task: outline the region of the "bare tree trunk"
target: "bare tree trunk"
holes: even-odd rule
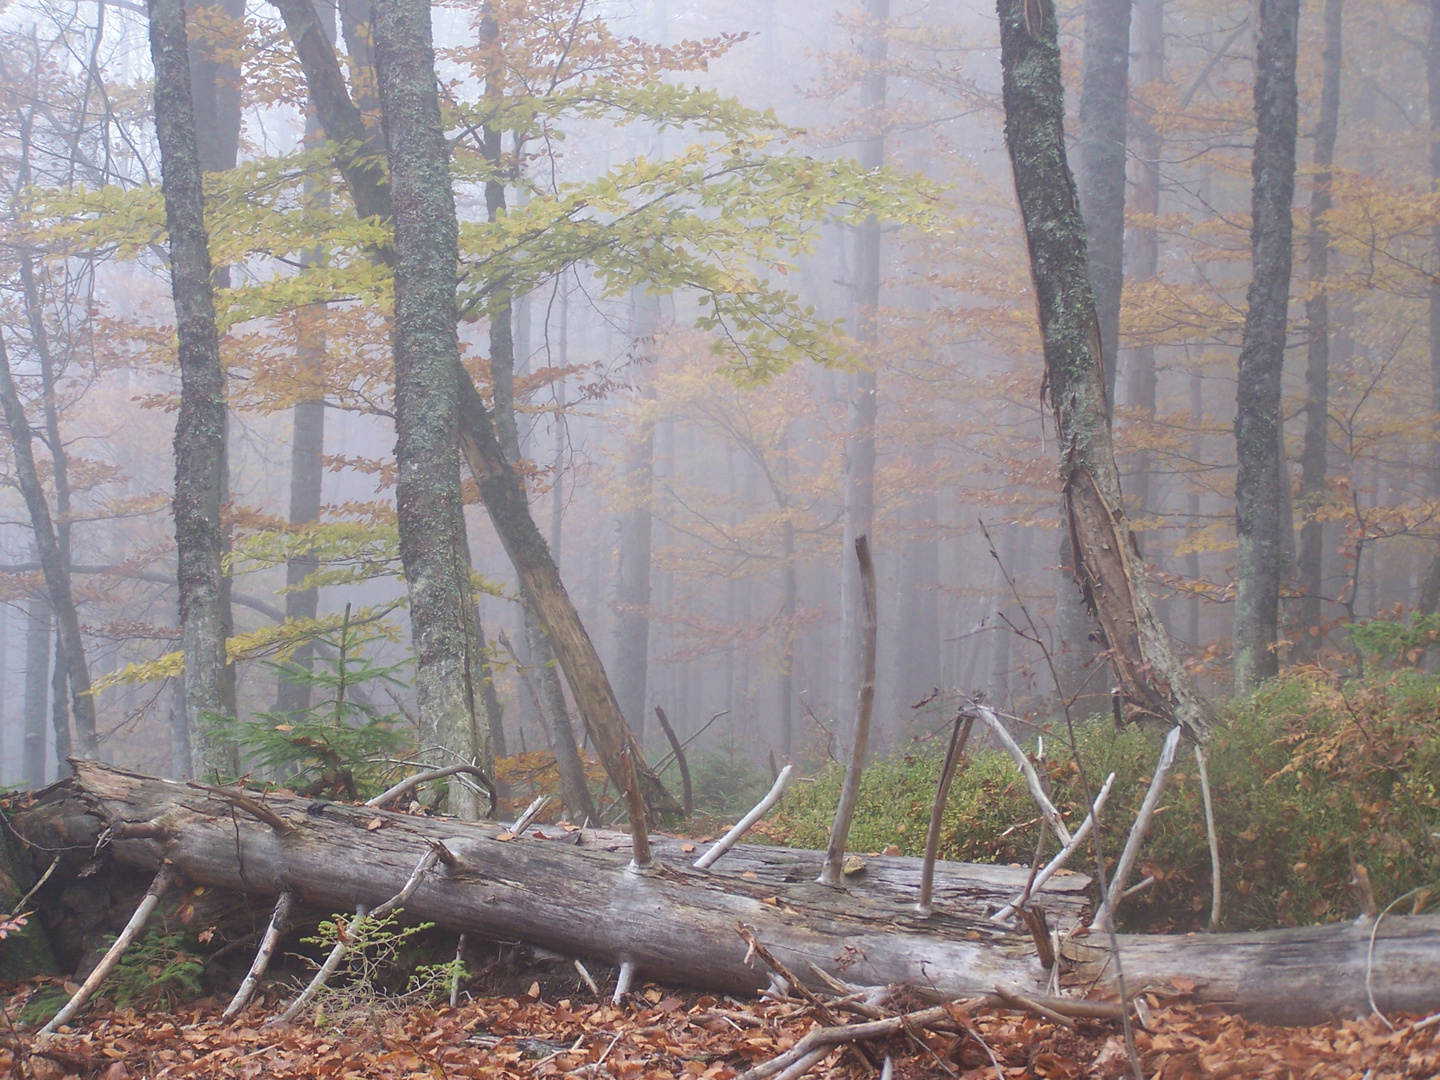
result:
[[[32,595],[27,604],[24,703],[24,777],[31,789],[43,786],[47,778],[47,710],[50,676],[50,623],[48,602],[39,595]],[[62,775],[68,768],[63,759],[59,759]]]
[[[1130,247],[1126,259],[1131,280],[1152,281],[1158,272],[1159,243],[1156,222],[1159,212],[1161,189],[1160,162],[1163,142],[1148,102],[1137,108],[1133,127],[1136,153],[1133,210],[1145,220],[1127,232]],[[1164,79],[1164,0],[1138,0],[1134,7],[1135,77],[1140,86],[1154,89]],[[1156,346],[1146,343],[1130,351],[1127,378],[1127,404],[1149,424],[1154,422],[1157,404]],[[1134,499],[1138,514],[1144,519],[1154,509],[1151,456],[1143,447],[1135,455]],[[1094,251],[1093,240],[1090,247],[1093,267]],[[1105,332],[1102,314],[1102,339]]]
[[[476,733],[481,705],[478,677],[480,662],[459,476],[457,386],[460,369],[455,300],[458,264],[458,231],[449,172],[449,153],[441,123],[436,86],[429,4],[422,0],[396,0],[375,9],[372,32],[395,215],[395,385],[397,482],[396,492],[401,554],[409,589],[421,744],[439,747],[458,760],[489,762],[489,729]],[[455,783],[450,790],[461,816],[473,817],[478,811],[467,789]]]
[[[1426,57],[1427,93],[1430,144],[1429,151],[1431,192],[1440,192],[1440,0],[1429,0],[1430,23]],[[1440,418],[1440,280],[1432,280],[1428,293],[1428,324],[1431,370],[1432,414]],[[1428,614],[1440,609],[1440,550],[1433,555],[1422,587],[1419,605],[1421,611]],[[1440,498],[1440,427],[1431,434],[1431,458],[1427,488],[1430,499]],[[1440,257],[1440,226],[1436,226],[1432,239],[1434,257]]]
[[[216,738],[208,721],[224,714],[227,664],[221,564],[224,539],[219,515],[224,481],[225,405],[203,206],[202,174],[197,145],[195,113],[191,93],[184,10],[181,0],[149,0],[150,40],[155,73],[155,119],[159,145],[171,261],[171,284],[177,319],[182,396],[175,434],[176,484],[173,508],[176,527],[179,597],[187,702],[197,732],[192,748],[195,775],[235,772],[235,755]]]
[[[857,262],[855,274],[856,336],[867,367],[850,377],[844,462],[844,506],[840,575],[840,637],[838,670],[837,731],[843,749],[854,736],[863,667],[864,589],[852,552],[858,537],[874,537],[877,393],[876,351],[881,285],[881,229],[877,218],[870,216],[857,229]],[[882,167],[885,155],[888,42],[889,0],[864,0],[865,33],[860,50],[865,73],[860,84],[860,122],[868,131],[858,154],[861,167],[870,171]]]
[[[899,572],[899,600],[897,624],[899,680],[892,717],[898,719],[908,715],[908,706],[941,685],[939,662],[940,629],[937,586],[939,582],[939,549],[934,539],[907,539],[902,551]],[[929,530],[934,528],[939,516],[937,493],[927,480],[927,486],[907,515],[912,525]],[[933,447],[926,445],[917,456],[917,468],[924,472],[933,464]]]
[[[1079,116],[1079,167],[1074,178],[1086,232],[1090,279],[1098,323],[1107,406],[1113,409],[1117,369],[1120,306],[1123,278],[1129,47],[1132,0],[1085,0],[1084,29]]]
[[[14,382],[4,341],[0,338],[0,397],[16,469],[16,476],[31,519],[35,541],[57,625],[57,719],[65,718],[64,729],[68,738],[69,725],[65,710],[65,680],[71,686],[79,755],[93,759],[99,756],[94,705],[76,608],[72,594],[68,559],[62,551],[35,463],[31,429]],[[58,430],[53,437],[58,443]]]
[[[1095,613],[1118,678],[1124,719],[1154,716],[1183,725],[1197,742],[1207,739],[1212,723],[1208,705],[1175,653],[1166,630],[1155,615],[1125,512],[1108,420],[1099,336],[1087,268],[1085,233],[1065,155],[1063,89],[1053,0],[999,0],[1006,137],[1027,237],[1040,318],[1050,402],[1054,410],[1069,528],[1088,605]]]
[[[526,604],[532,604],[543,625],[608,774],[618,783],[623,782],[622,750],[630,746],[646,800],[653,812],[679,812],[680,805],[643,761],[619,707],[599,657],[562,582],[556,566],[530,512],[523,484],[501,450],[490,416],[471,379],[457,361],[456,374],[459,384],[461,445],[494,526],[519,577]],[[351,99],[333,49],[319,30],[312,8],[302,0],[275,0],[300,58],[311,100],[331,140],[358,148],[339,162],[358,214],[363,218],[394,219],[390,186],[370,158],[361,116]]]
[[[784,760],[792,761],[794,749],[794,689],[796,660],[798,580],[794,523],[787,518],[782,527],[782,552],[784,563],[782,570],[782,604],[780,625],[781,641],[781,666],[779,686],[779,714],[778,721],[781,753]]]
[[[1301,532],[1298,573],[1301,595],[1298,618],[1302,655],[1314,657],[1319,651],[1321,640],[1324,539],[1325,525],[1316,515],[1324,500],[1329,424],[1330,327],[1327,286],[1330,241],[1323,217],[1332,205],[1331,170],[1338,133],[1344,0],[1326,0],[1321,105],[1315,132],[1314,162],[1316,169],[1310,207],[1307,244],[1309,291],[1306,307],[1307,334],[1306,407],[1300,502],[1305,519]],[[1440,290],[1432,296],[1432,328],[1440,322]],[[1440,333],[1432,333],[1432,348],[1440,350]]]
[[[1235,689],[1242,694],[1278,671],[1278,610],[1284,558],[1280,444],[1280,402],[1292,262],[1292,210],[1297,130],[1296,62],[1299,0],[1261,0],[1254,93],[1257,125],[1252,172],[1252,280],[1238,369],[1236,432],[1237,474],[1236,478],[1237,584],[1234,621]]]
[[[652,528],[651,500],[654,471],[654,422],[648,417],[641,416],[638,429],[629,436],[622,451],[624,464],[620,482],[623,486],[615,624],[615,691],[622,712],[642,749],[645,742],[649,672]],[[638,288],[631,295],[634,337],[648,350],[659,327],[658,298],[645,296]],[[653,398],[653,390],[642,395]]]

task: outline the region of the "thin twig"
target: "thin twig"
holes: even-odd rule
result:
[[[689,819],[694,810],[692,780],[682,745],[679,741],[662,706],[656,704],[655,711],[659,723],[670,745],[681,775],[682,787],[682,804],[684,816]]]
[[[187,781],[187,786],[203,791],[243,809],[252,816],[270,826],[282,835],[287,835],[295,831],[295,826],[243,791],[236,789],[208,785],[194,781]]]
[[[1090,812],[1072,837],[1071,843],[1054,856],[1048,864],[1037,874],[1029,888],[1030,895],[1038,893],[1053,875],[1064,865],[1090,834],[1094,826],[1095,819],[1104,807],[1117,775],[1112,772],[1107,778]],[[1018,908],[1028,898],[1023,891],[1016,899],[990,917],[996,922],[1004,922],[1013,916]]]
[[[1030,998],[997,985],[994,991],[1003,1001],[1012,1006],[1031,1013],[1071,1030],[1076,1028],[1075,1022],[1068,1017]]]
[[[1212,868],[1212,899],[1209,929],[1212,933],[1218,930],[1221,918],[1222,900],[1221,869],[1219,846],[1206,757],[1203,747],[1198,743],[1193,747],[1197,764],[1206,822],[1207,837]]]
[[[781,798],[793,774],[793,766],[787,764],[782,770],[767,795],[733,827],[692,865],[697,869],[707,869],[736,844]]]
[[[1159,761],[1143,802],[1110,882],[1106,898],[1091,924],[1098,927],[1113,921],[1113,916],[1120,903],[1127,879],[1137,859],[1170,770],[1173,764],[1182,729],[1178,725],[1171,728],[1164,743]]]
[[[1069,846],[1072,838],[1058,810],[1045,792],[1032,764],[990,707],[975,703],[973,707],[976,713],[987,725],[1016,763],[1024,777],[1031,794],[1063,846]]]
[[[497,792],[493,782],[482,769],[472,764],[461,763],[422,772],[406,778],[372,799],[366,801],[365,806],[379,808],[386,805],[424,783],[456,774],[470,775],[478,779],[485,788],[489,797],[489,807],[486,816],[493,817],[497,807]]]

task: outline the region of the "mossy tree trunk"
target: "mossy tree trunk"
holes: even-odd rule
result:
[[[1286,528],[1283,484],[1288,484],[1281,456],[1281,380],[1287,331],[1292,259],[1292,214],[1297,132],[1296,70],[1299,0],[1260,0],[1254,95],[1257,126],[1252,164],[1252,275],[1238,367],[1235,431],[1237,463],[1236,486],[1237,582],[1234,617],[1234,684],[1240,694],[1278,672],[1277,640],[1280,589],[1285,572]]]
[[[1038,308],[1050,405],[1054,410],[1066,512],[1079,582],[1111,656],[1120,689],[1122,718],[1129,720],[1152,716],[1183,725],[1193,739],[1205,740],[1211,728],[1210,709],[1173,649],[1169,635],[1156,616],[1123,502],[1109,423],[1100,338],[1087,264],[1086,234],[1066,156],[1064,129],[1064,98],[1054,0],[999,0],[1006,140],[1025,229]]]
[[[17,841],[8,821],[0,824],[0,916],[31,913],[23,929],[9,934],[0,945],[0,984],[9,984],[40,975],[57,975],[59,971],[51,945],[41,921],[34,916],[35,900],[30,900],[25,911],[19,910],[20,902],[35,883],[36,877],[28,855]],[[0,815],[9,813],[0,809]]]
[[[463,515],[458,456],[459,355],[456,308],[458,229],[449,172],[449,154],[440,117],[429,6],[426,0],[392,0],[375,8],[372,28],[382,119],[387,143],[394,226],[396,493],[401,557],[409,590],[421,742],[461,761],[489,759],[489,730],[481,720],[483,708],[478,680],[480,653],[473,615],[475,609]],[[457,811],[475,817],[474,798],[461,798]],[[455,785],[451,796],[466,791]]]

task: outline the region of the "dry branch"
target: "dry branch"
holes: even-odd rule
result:
[[[693,864],[696,869],[707,869],[729,850],[778,802],[787,786],[793,773],[793,766],[787,764],[782,770],[767,795],[732,828]]]
[[[1170,730],[1163,745],[1161,755],[1144,800],[1127,840],[1126,845],[1110,879],[1108,894],[1092,922],[1093,927],[1103,927],[1117,909],[1125,891],[1126,883],[1138,857],[1174,759],[1182,730],[1177,726]]]
[[[684,815],[688,819],[694,811],[692,780],[683,747],[669,721],[663,707],[656,705],[655,712],[659,723],[671,748],[672,753],[680,771],[682,783],[682,803]]]
[[[917,909],[922,914],[930,914],[933,891],[935,861],[937,856],[944,810],[957,765],[970,736],[974,721],[974,712],[957,713],[933,804],[927,835]]]
[[[974,708],[976,713],[987,725],[993,734],[1016,763],[1022,774],[1032,795],[1049,825],[1055,832],[1063,846],[1070,846],[1072,838],[1058,810],[1048,796],[1030,761],[993,711],[985,706],[976,704]]]
[[[473,764],[456,764],[415,774],[397,783],[390,788],[366,802],[367,806],[384,807],[422,784],[438,779],[459,774],[472,776],[479,780],[486,790],[489,797],[488,815],[493,817],[497,804],[497,792],[493,782],[483,770]]]
[[[227,1021],[233,1020],[245,1008],[268,967],[279,939],[286,929],[289,915],[295,899],[295,893],[288,889],[281,893],[250,969],[221,1017]]]
[[[1043,888],[1058,870],[1062,868],[1094,828],[1094,822],[1105,805],[1117,775],[1112,772],[1107,778],[1095,800],[1090,812],[1072,837],[1070,842],[1029,882],[1019,896],[991,916],[997,921],[1005,921],[1015,914],[1018,907]]]

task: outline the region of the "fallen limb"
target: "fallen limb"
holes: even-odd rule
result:
[[[1070,842],[1028,883],[1026,889],[1010,903],[991,916],[997,922],[1007,921],[1028,898],[1041,890],[1055,873],[1062,868],[1077,849],[1088,837],[1094,826],[1095,821],[1107,800],[1116,777],[1113,771],[1107,778],[1098,795],[1090,812],[1072,837]]]
[[[459,774],[469,775],[478,779],[489,795],[488,817],[494,815],[497,803],[497,792],[494,784],[484,771],[477,766],[470,764],[456,764],[422,772],[406,778],[365,803],[369,806],[384,807],[422,784],[438,779]]]
[[[1018,993],[996,986],[995,992],[1002,1002],[1012,1007],[1025,1011],[1071,1030],[1076,1026],[1071,1018],[1047,1006]]]
[[[294,903],[295,893],[287,889],[281,893],[250,969],[223,1014],[222,1019],[228,1022],[236,1017],[248,1004],[258,984],[268,967],[279,939],[287,928],[289,914]]]
[[[161,899],[179,877],[176,868],[166,861],[161,866],[145,895],[121,933],[89,976],[67,1003],[41,1030],[41,1035],[54,1034],[58,1028],[68,1023],[89,1001],[142,930]]]
[[[692,865],[697,869],[707,869],[736,844],[780,799],[789,782],[793,772],[793,766],[787,764],[782,770],[767,795],[733,827]]]
[[[1109,883],[1108,894],[1092,922],[1092,927],[1105,927],[1123,898],[1127,881],[1141,850],[1175,756],[1182,729],[1177,726],[1171,728],[1167,736],[1154,774],[1121,856],[1115,867]]]
[[[1025,779],[1031,794],[1049,825],[1053,829],[1063,846],[1070,846],[1072,838],[1059,812],[1046,793],[1030,761],[993,711],[985,705],[974,705],[976,713],[987,725],[992,733],[1016,763]]]

